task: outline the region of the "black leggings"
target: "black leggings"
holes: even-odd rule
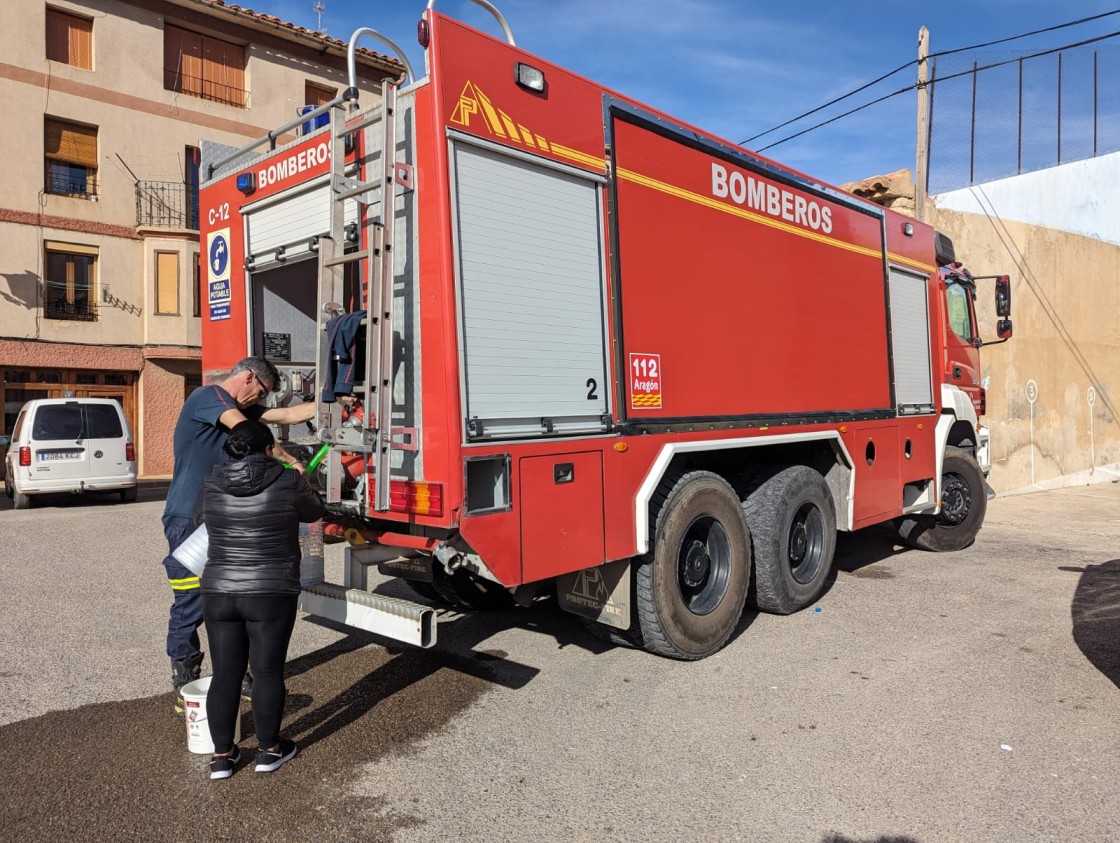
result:
[[[203,611],[213,670],[213,678],[207,694],[207,708],[211,737],[217,754],[232,751],[236,719],[239,715],[241,683],[248,663],[253,674],[252,707],[256,734],[260,747],[267,749],[277,745],[286,694],[283,672],[297,609],[298,595],[243,595],[205,594],[203,600]]]

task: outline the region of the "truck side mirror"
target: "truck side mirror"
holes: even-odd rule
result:
[[[995,290],[996,310],[997,316],[1005,319],[1010,316],[1011,304],[1011,294],[1010,281],[1008,276],[1000,276],[995,283]],[[1008,322],[1008,330],[1010,333],[1010,322]]]
[[[997,324],[997,335],[1002,341],[1012,337],[1013,331],[1012,321],[1009,319],[1000,319]]]

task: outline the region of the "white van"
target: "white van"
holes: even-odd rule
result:
[[[5,484],[8,497],[12,498],[16,509],[28,508],[34,495],[68,492],[118,491],[123,502],[135,502],[137,495],[137,468],[133,436],[120,404],[116,400],[99,398],[31,399],[20,411],[11,434],[5,461]]]

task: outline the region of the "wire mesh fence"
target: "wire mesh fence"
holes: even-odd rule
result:
[[[937,194],[1120,150],[1120,87],[1114,83],[1120,74],[1120,48],[1093,44],[1028,56],[990,51],[942,56],[931,60],[931,109],[928,193]]]

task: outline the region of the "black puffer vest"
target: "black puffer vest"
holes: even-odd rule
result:
[[[253,454],[246,458],[216,467],[205,481],[201,501],[202,516],[209,535],[208,560],[201,577],[202,594],[278,595],[299,593],[300,552],[298,532],[300,522],[310,523],[320,519],[324,512],[324,503],[296,471],[286,470],[275,460],[263,454]]]

